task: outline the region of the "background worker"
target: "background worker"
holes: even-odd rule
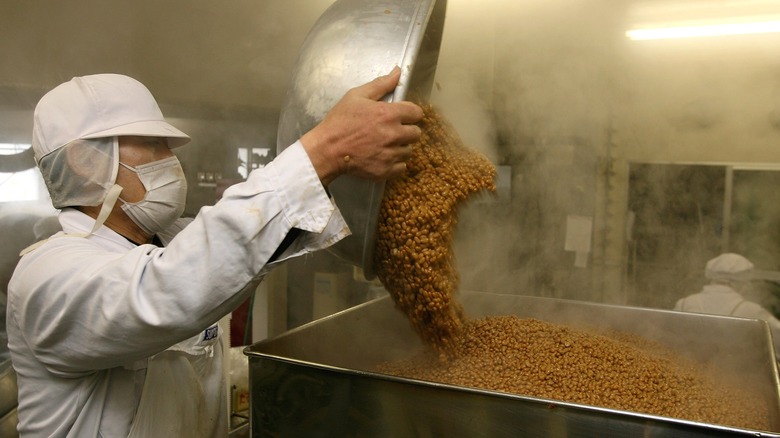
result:
[[[772,332],[776,358],[780,348],[780,321],[770,312],[758,304],[744,298],[745,294],[750,291],[754,268],[753,263],[743,256],[733,253],[726,253],[707,261],[705,268],[705,276],[709,281],[700,292],[688,296],[677,301],[673,310],[757,319],[767,321]]]

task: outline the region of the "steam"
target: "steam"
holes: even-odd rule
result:
[[[777,130],[778,67],[763,54],[780,44],[778,37],[640,44],[625,39],[629,11],[609,1],[572,1],[558,2],[491,2],[477,6],[451,1],[432,99],[468,144],[512,171],[510,200],[476,200],[461,211],[455,250],[463,290],[549,297],[671,310],[675,301],[702,288],[704,263],[724,250],[723,231],[726,165],[767,169],[780,158],[780,134]],[[774,234],[767,231],[765,217],[778,217],[766,201],[773,198],[774,177],[751,178],[741,171],[747,194],[737,189],[744,230],[763,224],[752,245],[761,266],[770,271],[780,270]],[[577,266],[577,254],[565,250],[566,218],[572,216],[589,217],[593,222],[591,253],[586,254],[587,266]],[[762,352],[755,358],[772,368],[765,341],[756,331],[747,336],[721,336],[728,349],[750,344]],[[716,318],[692,329],[689,338],[675,346],[685,352],[687,343],[710,343],[709,335],[729,325]],[[630,321],[647,337],[669,341],[666,328]],[[747,233],[729,247],[748,251]],[[722,369],[737,370],[723,356]],[[496,29],[495,35],[475,23]],[[750,214],[760,215],[750,227]],[[733,376],[749,383],[750,377]],[[480,42],[466,41],[476,35]]]
[[[464,141],[509,172],[501,182],[512,186],[504,198],[478,198],[461,211],[456,248],[463,289],[535,295],[671,309],[675,299],[698,290],[703,261],[723,250],[719,232],[716,195],[709,181],[679,187],[659,182],[638,193],[631,172],[633,163],[733,164],[771,167],[780,161],[780,63],[775,55],[780,39],[774,36],[689,41],[631,42],[623,34],[631,24],[631,3],[606,0],[450,0],[431,100],[457,130]],[[188,200],[188,215],[215,201],[213,187],[197,185],[198,172],[220,172],[227,177],[237,166],[237,148],[274,148],[278,115],[301,44],[312,25],[333,1],[291,0],[196,4],[182,0],[137,2],[108,6],[96,0],[81,0],[81,7],[49,5],[45,14],[34,2],[23,2],[0,12],[7,36],[0,78],[0,121],[0,142],[29,140],[30,123],[35,103],[44,91],[77,75],[102,72],[125,73],[144,82],[159,100],[165,114],[194,140],[179,153],[192,188]],[[665,227],[658,244],[675,257],[663,268],[638,271],[638,228],[650,220],[628,204],[629,197],[642,195],[656,205],[688,205],[671,216],[652,219]],[[585,256],[586,266],[576,266],[577,254],[564,250],[568,216],[592,218],[592,251]],[[682,226],[689,223],[704,231],[702,244],[678,239]],[[764,271],[780,271],[778,257],[762,255],[752,260]],[[772,191],[750,195],[760,200],[774,199]],[[764,247],[757,254],[779,251]],[[88,20],[92,26],[72,26]]]
[[[462,211],[458,243],[463,287],[670,309],[676,299],[699,290],[703,263],[723,250],[715,221],[723,212],[712,205],[724,200],[706,178],[706,168],[695,187],[659,181],[646,192],[637,192],[631,179],[637,163],[677,163],[710,165],[774,162],[780,159],[780,136],[777,131],[777,66],[762,54],[778,45],[778,37],[643,43],[629,41],[624,34],[637,16],[630,3],[619,5],[605,0],[548,2],[528,1],[450,2],[432,99],[467,143],[501,165],[511,168],[511,199],[496,203],[476,201]],[[637,278],[635,246],[629,240],[651,219],[666,228],[660,242],[675,258],[667,261],[669,267],[646,270]],[[567,217],[588,217],[593,223],[591,252],[585,255],[586,266],[577,265],[578,254],[564,250]],[[648,196],[666,217],[637,216],[626,201],[629,196]],[[688,234],[697,238],[696,242],[678,237],[680,221],[695,224]],[[662,209],[663,205],[682,204],[690,200],[690,208],[672,212]],[[777,261],[768,258],[765,269],[778,270]]]

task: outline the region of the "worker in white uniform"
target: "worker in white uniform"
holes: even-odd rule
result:
[[[124,75],[102,74],[74,78],[48,92],[35,108],[32,148],[55,207],[59,209],[62,231],[26,250],[10,280],[7,316],[9,346],[19,385],[18,427],[21,437],[220,437],[229,434],[222,366],[222,348],[216,322],[244,302],[258,280],[273,266],[289,258],[330,246],[350,234],[344,220],[325,188],[343,173],[377,181],[404,174],[412,143],[420,139],[421,108],[409,102],[387,103],[379,100],[397,86],[401,71],[396,68],[389,74],[347,92],[320,123],[263,168],[251,172],[246,181],[230,187],[213,207],[204,207],[192,221],[181,220],[187,188],[182,168],[172,149],[188,143],[190,137],[166,122],[151,92],[139,82]]]
[[[780,351],[780,321],[770,312],[757,303],[745,299],[743,295],[750,291],[754,268],[753,263],[743,256],[733,253],[726,253],[707,261],[705,268],[705,277],[710,281],[700,292],[681,299],[677,301],[673,310],[757,319],[767,321],[771,331],[776,357]]]

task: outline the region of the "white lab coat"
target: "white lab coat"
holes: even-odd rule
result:
[[[769,312],[757,303],[746,300],[743,296],[727,285],[719,284],[710,284],[704,286],[701,292],[688,296],[677,301],[674,310],[701,313],[765,320],[769,325],[772,335],[776,357],[780,351],[780,321]]]
[[[162,249],[152,245],[135,246],[105,226],[90,238],[55,237],[22,258],[10,282],[7,318],[9,345],[19,385],[19,431],[23,437],[127,437],[140,401],[149,359],[185,339],[194,345],[203,340],[204,331],[243,302],[251,292],[245,287],[269,270],[268,260],[292,227],[306,231],[279,257],[279,261],[326,247],[350,234],[345,221],[324,190],[300,142],[295,143],[264,168],[252,172],[246,182],[230,187],[216,206],[206,207]],[[65,233],[88,233],[95,221],[74,209],[65,209],[59,216]],[[206,350],[216,363],[209,372],[222,375],[219,347]],[[221,433],[227,434],[226,409],[213,403],[219,410]],[[187,405],[172,391],[166,403]]]

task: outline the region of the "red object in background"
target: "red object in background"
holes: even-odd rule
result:
[[[252,343],[251,328],[246,326],[250,318],[250,303],[251,299],[248,299],[232,312],[232,318],[230,322],[230,346],[232,347],[248,345]],[[247,330],[250,330],[247,337]]]

